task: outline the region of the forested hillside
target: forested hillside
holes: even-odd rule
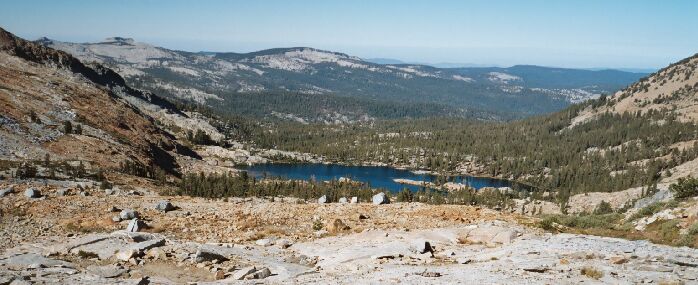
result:
[[[612,192],[645,185],[650,193],[655,183],[673,176],[673,169],[693,163],[698,156],[698,130],[693,109],[697,99],[696,56],[673,65],[612,96],[578,104],[556,113],[508,123],[490,123],[448,118],[386,121],[368,125],[334,126],[278,124],[272,132],[260,131],[256,141],[267,147],[318,153],[340,162],[362,163],[371,162],[450,173],[464,173],[507,178],[532,184],[543,190],[557,192],[559,200],[564,201],[572,194],[591,192]],[[697,173],[683,171],[683,176]]]

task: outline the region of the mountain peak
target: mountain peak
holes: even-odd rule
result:
[[[116,36],[118,37],[110,37],[105,39],[104,42],[104,43],[108,43],[125,44],[131,45],[135,43],[135,40],[132,38],[120,37]]]

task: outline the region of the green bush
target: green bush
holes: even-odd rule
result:
[[[674,193],[674,197],[680,199],[698,196],[698,179],[691,177],[686,177],[684,178],[679,178],[678,182],[671,185],[670,190]]]
[[[615,229],[623,216],[622,214],[612,213],[614,214],[605,214],[595,215],[597,214],[575,216],[571,215],[554,215],[546,216],[539,222],[538,226],[546,230],[550,230],[554,229],[553,224],[556,223],[570,228],[589,229],[593,228],[604,229]]]
[[[613,209],[611,205],[607,202],[602,200],[596,207],[593,212],[593,214],[597,215],[608,214],[613,213]]]

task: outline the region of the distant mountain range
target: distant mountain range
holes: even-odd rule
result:
[[[378,119],[433,116],[455,116],[491,120],[512,119],[559,110],[573,103],[595,98],[604,93],[613,93],[647,74],[607,70],[597,71],[526,66],[516,66],[509,68],[439,68],[425,65],[393,63],[379,64],[346,54],[303,47],[270,49],[249,53],[188,52],[171,50],[137,42],[130,38],[114,37],[98,43],[71,43],[42,38],[36,43],[67,52],[86,62],[97,62],[111,67],[123,76],[130,85],[174,99],[202,104],[227,113],[272,118],[292,119],[297,121],[334,123]]]

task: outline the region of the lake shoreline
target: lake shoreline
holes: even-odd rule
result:
[[[319,163],[296,161],[279,161],[236,167],[236,169],[249,172],[257,177],[280,177],[295,180],[308,180],[329,181],[344,178],[348,178],[356,181],[370,184],[372,188],[385,188],[394,193],[406,188],[416,191],[422,188],[439,189],[450,183],[452,185],[461,185],[475,189],[489,187],[496,188],[507,187],[521,191],[533,191],[538,188],[528,184],[501,178],[462,174],[449,174],[445,175],[437,172],[422,169],[412,170],[403,167],[399,168],[388,165],[337,163],[324,161]],[[448,177],[444,184],[433,183],[440,177]],[[410,180],[420,183],[401,183]]]

